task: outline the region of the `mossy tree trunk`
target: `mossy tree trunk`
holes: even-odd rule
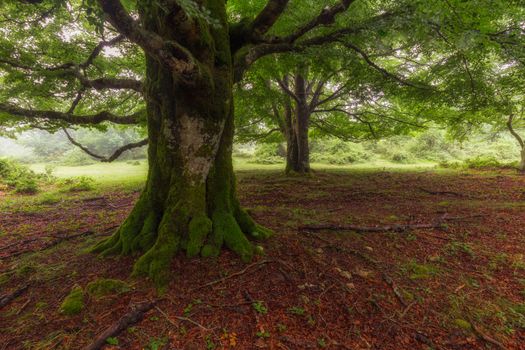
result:
[[[139,10],[145,28],[160,35],[166,40],[172,39],[190,49],[193,56],[199,58],[199,71],[207,78],[194,85],[183,83],[173,74],[171,67],[146,54],[147,64],[145,90],[148,118],[149,148],[149,170],[146,185],[130,215],[113,236],[97,245],[94,250],[103,254],[141,254],[134,268],[135,273],[149,276],[160,286],[168,281],[170,260],[179,251],[185,251],[188,256],[217,256],[224,245],[240,255],[244,261],[249,261],[254,253],[254,247],[248,238],[262,239],[270,236],[270,231],[256,224],[240,206],[236,194],[231,155],[234,129],[233,120],[233,70],[224,0],[209,0],[207,6],[213,17],[220,19],[220,26],[211,26],[202,20],[178,18],[166,12],[155,2],[150,2]]]

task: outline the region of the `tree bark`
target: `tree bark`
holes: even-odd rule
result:
[[[295,79],[294,94],[296,98],[295,104],[296,106],[290,120],[290,135],[287,135],[287,158],[286,173],[292,172],[300,174],[310,173],[310,163],[309,140],[308,135],[309,129],[310,111],[307,100],[307,95],[306,80],[302,74],[296,74]]]
[[[521,149],[521,160],[519,168],[520,172],[525,174],[525,147]]]
[[[200,71],[207,77],[193,86],[176,78],[172,67],[146,53],[146,70],[145,97],[147,106],[149,147],[148,151],[149,169],[145,187],[129,216],[113,236],[95,246],[93,250],[103,254],[142,254],[135,264],[134,274],[150,276],[159,287],[165,286],[169,280],[171,260],[178,251],[185,251],[189,257],[200,255],[204,257],[217,256],[224,245],[235,252],[245,261],[249,261],[256,250],[248,238],[261,239],[270,237],[270,231],[256,224],[241,207],[236,196],[235,181],[231,157],[234,128],[233,119],[233,70],[224,0],[208,0],[208,7],[214,18],[220,19],[221,26],[212,26],[199,19],[188,19],[181,24],[172,13],[167,13],[153,1],[139,9],[144,27],[162,36],[167,40],[173,39],[192,49],[192,54],[201,61]]]

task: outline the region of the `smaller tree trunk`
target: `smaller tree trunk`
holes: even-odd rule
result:
[[[519,168],[521,173],[525,174],[525,148],[524,146],[521,150],[521,159],[520,166]]]
[[[296,97],[294,113],[290,115],[290,120],[288,124],[289,135],[287,135],[287,145],[288,143],[286,173],[292,173],[305,174],[310,172],[309,145],[309,141],[308,136],[310,112],[307,101],[306,81],[301,73],[295,76],[295,97]]]

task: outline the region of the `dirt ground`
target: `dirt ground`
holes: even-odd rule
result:
[[[108,340],[105,349],[507,349],[525,349],[525,177],[508,172],[443,173],[363,172],[319,172],[308,178],[288,178],[276,173],[240,173],[239,192],[243,204],[259,222],[275,231],[274,237],[263,243],[265,254],[247,266],[230,252],[224,251],[219,258],[211,260],[189,259],[180,254],[173,262],[171,283],[166,293],[159,296],[148,280],[130,278],[134,257],[100,258],[86,252],[87,248],[111,232],[126,217],[138,195],[138,191],[114,191],[66,195],[60,202],[31,206],[7,206],[0,216],[0,298],[20,292],[0,310],[0,349],[82,349],[139,303],[154,300],[159,301],[140,321]],[[130,288],[97,296],[87,292],[87,284],[103,278],[124,280]],[[67,316],[59,311],[63,300],[75,286],[84,288],[83,307],[79,314]],[[362,226],[362,230],[351,230],[349,225]]]

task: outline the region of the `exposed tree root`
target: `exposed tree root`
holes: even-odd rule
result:
[[[132,311],[126,314],[122,317],[115,323],[103,332],[89,345],[84,348],[84,350],[98,350],[102,348],[106,343],[107,338],[116,336],[129,327],[141,321],[144,317],[145,313],[154,308],[158,301],[151,301],[142,303],[132,306]]]
[[[2,308],[8,304],[13,300],[20,296],[28,290],[29,286],[29,284],[27,284],[23,286],[6,295],[1,297],[0,300],[0,308]]]
[[[219,255],[223,246],[228,248],[240,256],[244,262],[249,262],[258,251],[249,239],[262,240],[271,236],[271,231],[255,223],[245,211],[237,207],[230,210],[215,210],[209,217],[205,210],[196,209],[186,202],[180,201],[164,210],[154,210],[145,197],[141,197],[127,219],[121,226],[114,235],[96,245],[91,251],[105,256],[115,254],[127,255],[137,253],[142,254],[135,264],[133,275],[150,277],[158,288],[164,288],[170,280],[170,265],[173,258],[179,251],[185,251],[188,257],[194,257],[200,255],[204,257],[215,257]]]

